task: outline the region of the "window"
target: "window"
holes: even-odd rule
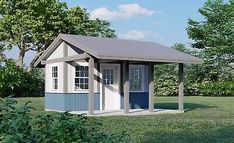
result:
[[[88,77],[89,79],[88,72],[88,66],[76,66],[75,69],[75,90],[84,89],[88,89]]]
[[[53,90],[57,90],[58,88],[58,67],[56,66],[54,67],[52,67],[52,88]]]
[[[113,85],[114,79],[113,71],[114,73],[113,69],[104,69],[103,72],[103,84],[106,84]]]
[[[133,91],[141,91],[142,89],[142,68],[135,67],[131,67],[133,68],[130,68],[129,76],[130,86],[130,90]]]

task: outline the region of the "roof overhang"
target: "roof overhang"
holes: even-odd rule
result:
[[[46,64],[46,60],[53,52],[63,41],[76,47],[80,49],[86,53],[87,55],[85,56],[89,55],[101,60],[120,60],[118,61],[124,60],[142,62],[148,62],[167,63],[183,63],[198,64],[202,63],[202,59],[183,53],[174,49],[173,48],[174,51],[171,50],[173,49],[170,49],[170,51],[175,52],[179,53],[179,55],[185,56],[186,54],[186,60],[184,60],[181,58],[171,57],[173,58],[167,59],[165,58],[163,59],[159,57],[148,57],[147,55],[143,57],[138,57],[136,56],[134,57],[130,55],[128,56],[115,55],[115,53],[113,53],[109,55],[107,54],[103,55],[103,54],[99,52],[99,53],[92,49],[95,45],[94,43],[93,47],[85,45],[87,44],[83,42],[83,43],[73,39],[66,34],[59,34],[51,44],[42,55],[43,56],[40,56],[36,62],[35,61],[34,67],[43,67],[43,64]],[[99,45],[102,44],[101,41],[101,39],[105,39],[103,38],[95,38],[98,39],[99,39],[98,43]],[[75,57],[71,57],[70,60],[76,60],[77,57],[73,56]],[[65,59],[61,58],[56,60],[57,61],[63,60],[66,61],[66,57]],[[86,37],[91,39],[89,40],[95,39],[94,37],[88,37]],[[79,40],[79,37],[84,38],[86,36],[77,36],[78,38]],[[138,41],[129,41],[132,42],[140,42]],[[76,36],[77,35],[70,35],[72,36]],[[152,44],[152,42],[148,42],[149,43]],[[107,52],[112,52],[111,50]],[[127,40],[123,40],[121,41],[125,41]],[[120,42],[121,40],[117,41]],[[144,43],[148,43],[146,42],[144,42]],[[103,46],[105,46],[104,43]]]

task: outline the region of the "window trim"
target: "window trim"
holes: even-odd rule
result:
[[[88,65],[83,63],[82,64],[78,63],[80,64],[77,63],[77,65],[74,65],[74,69],[73,72],[74,70],[73,77],[74,75],[73,80],[74,91],[77,92],[81,91],[86,92],[88,92],[89,88],[89,84],[87,89],[78,88],[77,89],[75,84],[77,84],[75,82],[76,78],[80,78],[81,80],[81,78],[85,79],[89,79],[89,74],[88,77],[76,77],[76,67],[79,66],[84,67],[88,67],[89,69],[89,66]],[[88,71],[89,73],[89,70]]]
[[[102,73],[103,71],[102,76],[102,81],[103,85],[108,86],[112,86],[116,84],[115,75],[115,69],[111,67],[112,68],[106,68],[102,69]],[[104,70],[109,70],[110,71],[111,70],[112,71],[112,75],[111,76],[109,75],[112,79],[111,80],[109,79],[108,78],[108,83],[105,83],[104,80]],[[112,81],[112,84],[111,82]]]
[[[59,78],[58,73],[59,75],[58,65],[55,65],[51,66],[51,90],[54,91],[58,91],[59,87]],[[53,77],[54,71],[53,73],[53,68],[57,68],[57,72],[56,70],[57,74],[57,77]],[[54,79],[57,79],[57,89],[53,88],[56,86],[54,86],[55,84],[54,83]]]
[[[144,75],[145,77],[144,70],[144,65],[129,65],[129,90],[131,92],[144,92],[145,91],[144,86],[145,79]],[[131,87],[130,83],[131,85],[130,80],[130,72],[132,68],[137,68],[141,69],[141,89],[139,90],[132,90],[130,87]]]

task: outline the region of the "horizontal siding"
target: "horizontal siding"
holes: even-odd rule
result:
[[[88,93],[45,93],[45,109],[53,110],[66,111],[87,111],[88,109]],[[95,93],[94,96],[94,110],[100,110],[100,95],[99,93]]]
[[[145,109],[149,107],[149,93],[147,92],[130,92],[129,95],[129,108],[132,109],[138,109],[140,108]],[[121,109],[125,108],[124,107],[124,93],[121,93]]]

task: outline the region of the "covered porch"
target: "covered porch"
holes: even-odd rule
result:
[[[167,109],[156,109],[154,108],[155,104],[153,99],[157,97],[154,96],[154,84],[158,83],[154,83],[154,79],[158,77],[154,77],[154,73],[157,72],[154,66],[158,64],[162,64],[164,63],[149,61],[150,62],[140,61],[131,61],[123,60],[125,61],[111,60],[100,60],[89,56],[87,60],[88,60],[89,66],[89,82],[88,103],[88,111],[75,111],[70,113],[75,114],[77,114],[84,113],[88,115],[102,116],[123,115],[135,116],[136,115],[148,115],[152,114],[171,113],[183,113],[184,111],[184,81],[183,83],[184,77],[184,64],[182,63],[178,63],[179,67],[178,74],[179,81],[178,86],[179,91],[178,94],[178,108],[177,110]],[[112,64],[119,64],[120,66],[120,92],[123,92],[123,109],[119,110],[105,110],[105,107],[102,107],[101,110],[94,110],[94,81],[97,80],[97,75],[94,74],[94,70],[95,68],[98,70],[96,71],[103,72],[99,69],[101,64],[107,64],[105,63]],[[132,109],[130,103],[130,92],[129,69],[130,65],[146,65],[148,68],[146,75],[148,76],[147,86],[148,88],[148,92],[146,96],[148,96],[148,101],[141,101],[143,102],[147,102],[147,107],[149,108],[139,109]],[[99,81],[102,85],[103,80],[102,77],[99,77]],[[94,65],[98,65],[96,67]],[[103,92],[102,95],[103,97]]]

